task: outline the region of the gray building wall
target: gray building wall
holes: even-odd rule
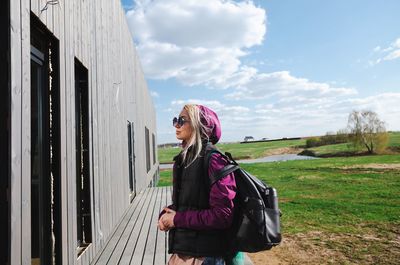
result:
[[[144,189],[158,172],[158,161],[153,162],[152,134],[156,134],[156,114],[127,24],[120,0],[62,0],[55,2],[40,0],[10,0],[11,74],[11,163],[10,192],[11,202],[10,221],[11,231],[10,246],[11,265],[31,264],[31,207],[30,202],[31,198],[30,109],[31,85],[30,72],[30,23],[31,11],[43,23],[59,42],[60,105],[61,171],[62,254],[62,264],[68,265],[79,264],[89,264],[110,236],[131,202],[129,186],[127,121],[133,122],[135,139],[134,151],[136,159],[135,163],[136,191]],[[92,224],[93,242],[78,259],[77,257],[76,206],[75,104],[74,63],[75,58],[87,68],[89,76],[90,150],[92,194]],[[149,128],[151,168],[147,172],[146,163],[145,128]]]

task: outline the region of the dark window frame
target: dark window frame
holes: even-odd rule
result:
[[[31,157],[32,161],[31,166],[31,212],[31,235],[32,257],[38,254],[40,259],[41,264],[50,264],[53,256],[55,257],[55,264],[61,264],[62,260],[61,203],[61,185],[60,148],[61,144],[60,133],[60,111],[59,107],[60,103],[59,84],[59,46],[58,41],[40,20],[31,12]],[[35,232],[38,232],[39,241],[35,242]],[[38,178],[34,178],[37,169],[40,173]],[[51,253],[53,243],[55,244],[54,253]],[[39,231],[34,231],[35,223]],[[51,198],[52,194],[54,203],[51,205]],[[54,234],[55,241],[53,242],[52,234]],[[32,219],[38,215],[39,219]],[[37,191],[37,198],[35,194],[35,188]],[[40,152],[35,156],[36,151]],[[50,226],[53,221],[53,228]],[[50,182],[52,177],[53,183]],[[35,212],[37,209],[39,213]]]
[[[130,190],[131,202],[136,195],[136,186],[135,165],[135,150],[134,129],[134,123],[129,121],[127,121],[127,125],[128,149],[128,156],[129,162],[128,160],[129,166],[128,164],[129,172],[129,186]]]
[[[156,152],[155,135],[154,132],[153,134],[152,132],[152,141],[153,157],[153,165],[156,164],[157,161]]]
[[[76,184],[77,220],[77,236],[78,258],[82,253],[92,242],[92,214],[91,199],[90,148],[90,113],[89,104],[90,100],[89,91],[89,76],[88,69],[75,57],[75,125],[75,136],[76,144],[75,148],[76,152]]]
[[[145,140],[146,156],[146,165],[147,173],[149,172],[151,168],[150,153],[150,133],[148,128],[146,126],[145,129]]]

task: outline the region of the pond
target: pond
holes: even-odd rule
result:
[[[308,156],[303,156],[295,154],[284,154],[280,155],[274,155],[268,156],[261,158],[256,159],[240,160],[236,161],[239,163],[252,163],[271,162],[283,161],[294,160],[304,160],[317,159],[319,158]]]
[[[236,162],[241,163],[254,163],[273,162],[281,161],[296,160],[304,160],[317,159],[319,158],[308,156],[303,156],[295,154],[284,154],[280,155],[274,155],[268,156],[261,158],[255,159],[239,160]],[[160,169],[171,169],[173,164],[160,164]]]

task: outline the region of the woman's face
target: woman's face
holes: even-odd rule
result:
[[[185,141],[187,142],[191,137],[193,130],[191,126],[191,122],[189,118],[188,112],[184,109],[183,109],[180,114],[179,117],[183,118],[186,122],[184,122],[182,126],[181,126],[177,124],[175,125],[176,131],[176,138],[180,140]]]

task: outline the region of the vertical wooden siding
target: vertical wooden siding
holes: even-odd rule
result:
[[[125,17],[124,11],[119,0],[59,0],[57,4],[51,5],[45,0],[14,0],[10,2],[11,26],[11,99],[12,103],[11,122],[12,129],[11,150],[11,199],[11,265],[31,264],[30,225],[30,85],[30,12],[38,17],[59,42],[60,96],[61,171],[62,243],[63,254],[62,261],[65,265],[80,264],[84,265],[89,264],[108,238],[129,205],[128,154],[126,127],[127,120],[134,123],[136,161],[135,166],[137,191],[144,189],[157,171],[158,162],[147,173],[145,155],[145,127],[149,128],[150,132],[156,134],[155,111]],[[77,241],[76,214],[75,95],[74,64],[75,57],[89,70],[90,164],[92,204],[92,244],[78,259],[76,248]]]

